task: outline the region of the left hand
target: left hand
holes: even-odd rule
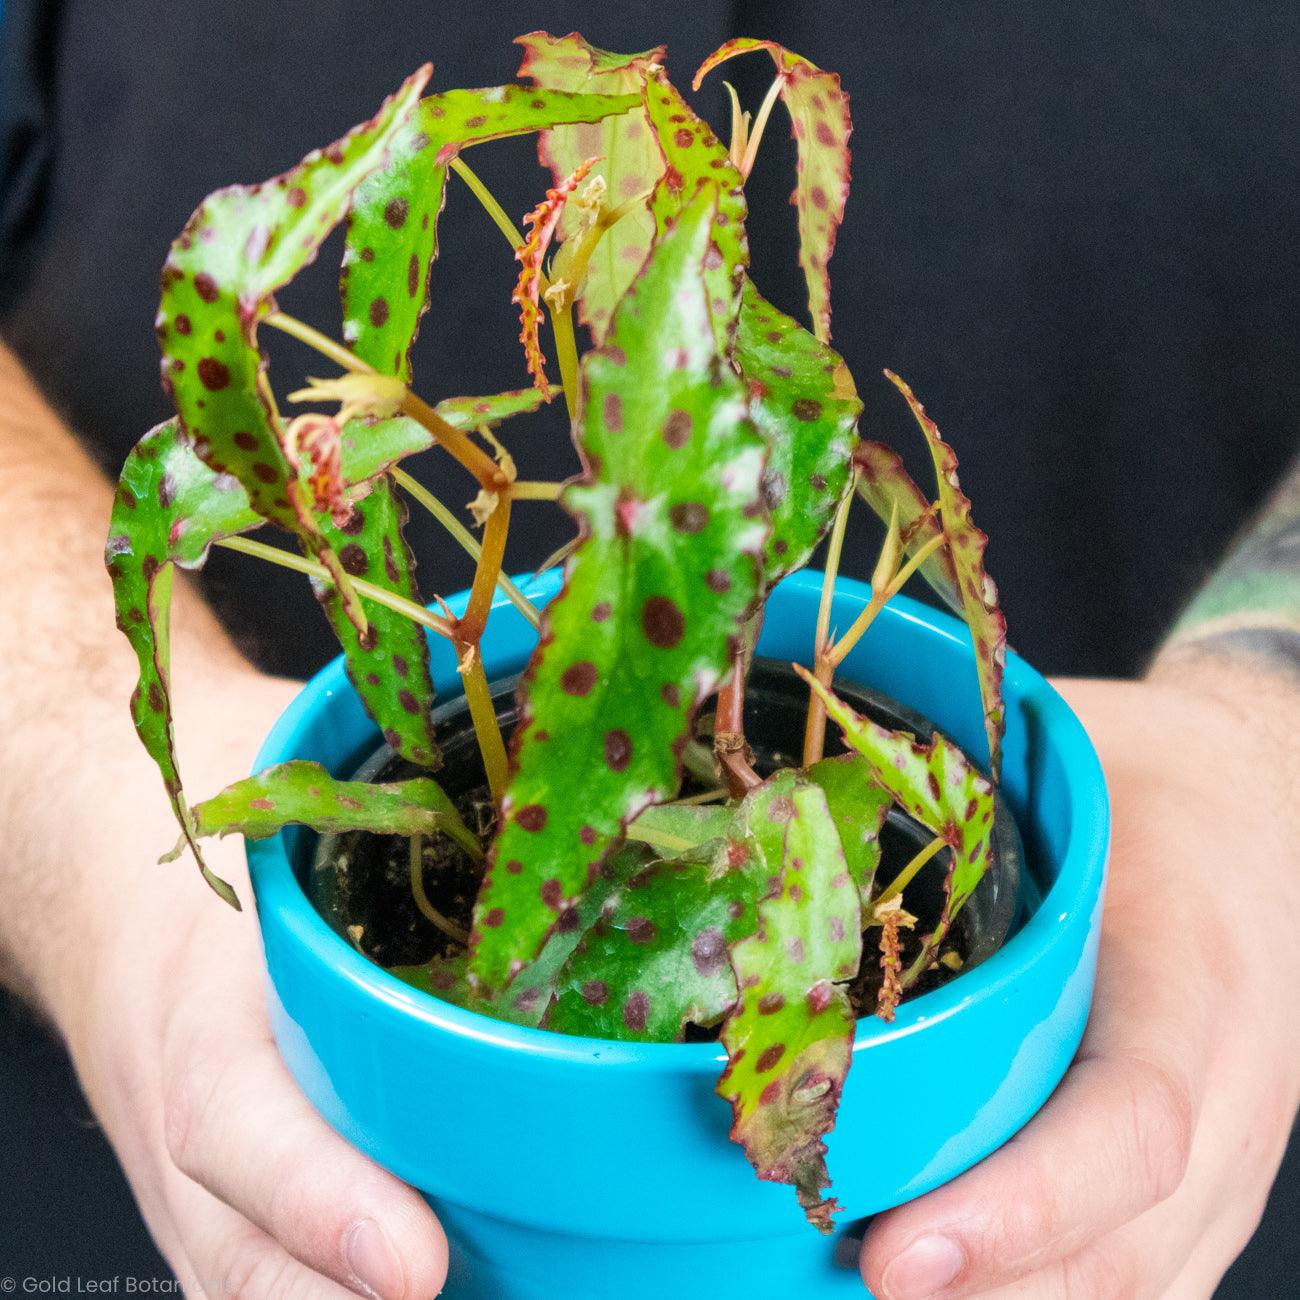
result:
[[[1205,1300],[1254,1232],[1283,1154],[1300,1099],[1300,1021],[1293,1004],[1300,977],[1296,924],[1300,914],[1300,686],[1247,669],[1191,658],[1164,665],[1146,682],[1071,681],[1058,684],[1098,747],[1110,788],[1115,832],[1091,1022],[1074,1064],[1041,1112],[1000,1150],[947,1186],[876,1218],[860,1254],[863,1277],[878,1300],[946,1300],[950,1297]]]

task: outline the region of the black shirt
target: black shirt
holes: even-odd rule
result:
[[[494,84],[514,76],[520,30],[580,28],[596,45],[630,51],[668,40],[670,72],[684,85],[702,56],[731,34],[771,35],[842,75],[854,109],[854,189],[833,261],[834,342],[848,360],[867,404],[862,428],[903,448],[921,473],[919,436],[879,370],[887,364],[908,378],[957,450],[1018,649],[1048,671],[1132,673],[1295,451],[1300,387],[1300,9],[1261,0],[1216,4],[860,3],[535,4],[488,6],[334,0],[223,0],[205,4],[8,0],[0,139],[0,331],[112,473],[144,429],[166,414],[151,327],[164,252],[192,209],[215,186],[270,176],[364,117],[423,58],[435,59],[435,86]],[[429,396],[496,391],[525,382],[509,295],[514,270],[505,243],[454,178],[416,363],[416,385]],[[210,593],[267,666],[301,673],[335,652],[301,580],[225,554],[211,564]],[[780,306],[802,311],[792,207],[793,153],[779,117],[750,183],[755,280]],[[478,148],[471,159],[517,217],[538,200],[546,182],[529,139]],[[507,428],[525,476],[558,477],[575,467],[558,405],[529,428]],[[285,307],[338,335],[337,241],[281,299]],[[469,562],[420,520],[412,527],[427,596],[466,585]],[[551,506],[518,510],[511,564],[533,564],[566,534]],[[754,107],[770,72],[754,55],[727,68]],[[456,468],[430,461],[425,473],[457,503],[471,493]],[[844,568],[869,573],[872,534],[863,520]],[[717,74],[693,101],[721,127],[726,117]],[[291,382],[318,361],[280,348],[274,373]]]

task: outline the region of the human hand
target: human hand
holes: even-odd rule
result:
[[[156,775],[133,740],[108,778],[97,811],[95,851],[100,858],[95,921],[54,1005],[90,1102],[116,1150],[155,1241],[188,1294],[217,1300],[322,1298],[356,1293],[396,1300],[432,1297],[441,1289],[446,1273],[446,1241],[435,1217],[419,1195],[361,1155],[319,1117],[288,1074],[271,1039],[264,1002],[264,964],[239,839],[210,844],[212,868],[235,886],[246,909],[239,915],[214,898],[190,863],[152,864],[176,836]],[[213,701],[182,751],[189,789],[205,797],[249,769],[256,745],[297,687],[248,673],[236,686],[202,692]]]
[[[1285,1148],[1300,1097],[1300,1033],[1292,1004],[1300,975],[1294,923],[1300,916],[1300,746],[1300,692],[1262,674],[1188,658],[1162,666],[1147,682],[1071,681],[1057,684],[1094,739],[1106,772],[1113,806],[1114,838],[1092,1017],[1076,1061],[1046,1106],[1020,1134],[958,1180],[874,1220],[861,1252],[862,1277],[880,1300],[945,1300],[949,1297],[1205,1300],[1255,1230]]]

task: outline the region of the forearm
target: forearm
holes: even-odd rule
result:
[[[54,1016],[70,964],[86,951],[87,929],[104,923],[107,902],[123,883],[113,877],[114,856],[103,839],[126,805],[135,817],[166,826],[167,808],[162,789],[134,735],[127,708],[137,669],[131,649],[115,629],[111,589],[102,559],[113,489],[42,399],[10,354],[0,346],[0,527],[5,542],[0,597],[5,634],[0,669],[0,978]],[[173,640],[181,700],[207,694],[215,683],[253,675],[201,601],[178,584]],[[209,691],[186,690],[185,683],[201,678]]]

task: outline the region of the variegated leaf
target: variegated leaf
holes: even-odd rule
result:
[[[745,225],[747,210],[742,178],[708,125],[692,111],[661,69],[647,78],[645,89],[646,112],[666,166],[649,200],[657,232],[662,233],[695,199],[701,188],[717,189],[718,197],[711,233],[712,244],[704,264],[710,316],[720,354],[730,359],[735,338],[741,283],[750,259]]]
[[[857,975],[862,949],[860,903],[823,790],[787,769],[747,796],[741,808],[745,844],[769,876],[770,885],[757,905],[757,931],[731,946],[731,960],[740,993],[739,1005],[724,1023],[722,1038],[729,1061],[716,1089],[733,1107],[732,1139],[743,1145],[760,1178],[793,1184],[810,1223],[829,1233],[837,1203],[821,1194],[829,1184],[824,1136],[834,1125],[843,1083],[850,1065],[855,1018],[843,983]]]
[[[323,562],[339,587],[349,619],[361,629],[366,619],[344,569],[315,522],[313,503],[298,476],[298,457],[275,410],[256,336],[258,323],[273,308],[273,294],[314,258],[322,241],[345,214],[353,191],[387,157],[387,151],[415,107],[430,70],[427,65],[409,79],[370,121],[274,180],[256,186],[236,186],[214,193],[200,206],[173,245],[163,271],[163,289],[157,325],[164,358],[163,377],[198,455],[216,471],[230,473],[242,483],[257,514],[289,529]]]
[[[797,208],[800,239],[800,261],[808,284],[810,313],[815,335],[824,342],[830,339],[830,284],[827,270],[848,196],[850,177],[850,155],[848,141],[852,128],[847,95],[842,89],[838,75],[821,70],[808,60],[771,41],[742,38],[729,41],[707,58],[696,74],[693,85],[697,90],[708,71],[736,55],[766,48],[776,65],[782,99],[790,115],[797,151],[797,182],[791,201]]]
[[[835,352],[765,300],[746,277],[742,290],[734,360],[750,390],[752,417],[769,444],[763,493],[773,522],[765,560],[764,580],[770,587],[788,573],[805,566],[831,522],[835,507],[847,488],[861,404],[846,364]]]
[[[938,926],[927,947],[937,948],[955,916],[981,879],[991,860],[994,797],[992,784],[973,767],[959,748],[936,731],[928,745],[919,745],[911,734],[887,729],[862,716],[821,685],[803,669],[797,669],[826,704],[828,715],[841,726],[847,744],[869,762],[875,779],[905,811],[947,843],[953,854],[946,886],[946,903]]]
[[[961,490],[957,475],[957,457],[908,385],[891,371],[885,370],[886,375],[902,393],[924,435],[935,466],[941,525],[956,574],[963,612],[972,636],[989,753],[990,770],[995,783],[999,778],[1001,741],[1006,723],[1002,686],[1006,652],[1006,621],[998,603],[997,587],[983,565],[988,538],[972,521],[970,501]]]
[[[384,373],[410,379],[409,351],[428,300],[429,267],[437,254],[437,222],[444,202],[447,165],[462,148],[487,141],[527,133],[563,123],[588,123],[638,107],[637,95],[574,94],[509,85],[479,89],[452,90],[426,98],[393,144],[388,164],[368,178],[355,195],[347,235],[341,280],[344,337],[358,355]]]
[[[893,800],[892,795],[874,779],[870,764],[859,754],[848,754],[821,760],[806,770],[805,777],[822,789],[838,833],[850,872],[864,907],[870,902],[881,857],[880,833]]]
[[[600,158],[592,174],[605,183],[604,205],[611,210],[648,192],[663,170],[663,161],[649,133],[643,111],[638,109],[604,118],[598,123],[554,127],[539,136],[539,156],[558,182],[587,158]],[[526,50],[518,72],[540,88],[576,92],[635,93],[639,96],[648,70],[663,58],[664,46],[627,56],[595,49],[575,32],[560,38],[536,31],[516,40]],[[637,206],[606,231],[593,251],[578,301],[580,318],[588,325],[596,342],[603,340],[613,308],[634,279],[647,254],[656,229],[647,208]],[[567,241],[581,230],[581,214],[575,211],[561,217],[560,238]]]
[[[471,972],[487,990],[498,990],[539,951],[563,909],[579,898],[628,822],[649,804],[671,796],[680,781],[680,754],[694,709],[728,670],[729,648],[758,594],[757,558],[767,534],[759,493],[763,445],[746,416],[743,386],[715,350],[703,280],[718,192],[707,186],[658,245],[615,315],[606,344],[585,358],[579,447],[587,472],[562,498],[584,527],[583,540],[568,563],[563,591],[547,608],[541,642],[528,667],[524,716],[514,738],[514,775],[502,809],[502,827],[476,909]]]

